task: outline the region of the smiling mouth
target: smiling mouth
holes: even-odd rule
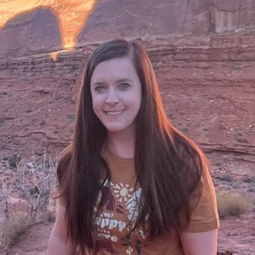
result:
[[[121,111],[105,111],[106,114],[112,116],[116,116],[121,114],[125,111],[123,110],[119,110]]]

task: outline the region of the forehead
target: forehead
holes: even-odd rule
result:
[[[129,57],[125,57],[123,58],[117,58],[105,61],[102,62],[97,65],[92,75],[91,79],[91,83],[102,82],[105,80],[127,79],[139,79],[133,63],[131,59]]]

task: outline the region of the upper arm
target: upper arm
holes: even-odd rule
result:
[[[212,255],[216,255],[217,251],[217,229],[209,231],[196,233],[192,233],[184,232],[180,234],[181,241],[183,250],[185,254],[186,255],[205,255],[203,254]]]
[[[57,202],[56,219],[49,241],[47,255],[56,254],[71,255],[75,253],[75,248],[70,240],[67,239],[67,227],[66,220],[65,216],[66,210],[65,206],[60,203],[59,202],[59,198]]]

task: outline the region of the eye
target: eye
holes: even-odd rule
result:
[[[99,93],[104,91],[106,87],[102,85],[99,85],[94,87],[94,91],[99,92]]]
[[[121,83],[120,82],[119,87],[121,90],[125,90],[129,88],[130,86],[130,84],[126,83]]]

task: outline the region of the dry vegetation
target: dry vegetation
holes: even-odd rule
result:
[[[10,157],[5,158],[1,160],[0,169],[1,176],[0,181],[0,199],[1,233],[1,240],[0,244],[7,249],[16,241],[18,237],[28,229],[32,225],[41,221],[54,219],[54,209],[55,204],[51,197],[51,195],[56,186],[55,166],[50,157],[45,154],[40,157],[33,156],[29,162],[23,162],[20,156],[16,154]]]
[[[240,194],[232,191],[226,191],[222,192],[218,192],[217,195],[217,199],[219,214],[221,218],[223,218],[227,216],[236,216],[247,213],[252,209],[252,198]]]
[[[6,218],[2,224],[2,232],[3,242],[7,248],[8,248],[13,245],[20,235],[23,234],[30,225],[34,223],[33,222],[32,218],[28,217],[21,213],[19,214],[17,213],[10,218],[8,219]]]

